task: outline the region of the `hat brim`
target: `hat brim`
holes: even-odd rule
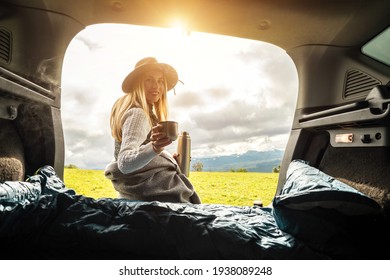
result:
[[[122,88],[123,92],[127,93],[131,91],[133,88],[135,80],[139,78],[141,75],[150,70],[157,69],[162,71],[165,78],[167,82],[167,91],[168,91],[175,87],[178,81],[178,76],[177,72],[173,67],[168,64],[162,63],[149,63],[140,66],[136,68],[131,72],[127,75],[122,84]]]

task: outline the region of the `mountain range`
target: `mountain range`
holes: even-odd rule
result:
[[[284,151],[280,150],[271,150],[267,151],[248,151],[243,154],[236,154],[221,156],[198,158],[191,158],[191,166],[200,161],[203,165],[203,171],[229,171],[234,170],[245,169],[249,172],[272,172],[274,167],[276,167],[281,164],[284,153]]]

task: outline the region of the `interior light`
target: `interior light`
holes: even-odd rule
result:
[[[335,142],[338,143],[352,143],[354,138],[354,137],[353,133],[347,133],[345,134],[336,134],[335,137]]]

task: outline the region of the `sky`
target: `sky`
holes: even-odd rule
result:
[[[65,165],[73,164],[81,168],[92,169],[103,169],[113,159],[114,141],[111,135],[109,123],[110,112],[113,104],[123,93],[121,89],[122,81],[140,59],[151,56],[156,57],[158,61],[170,64],[178,71],[180,81],[174,90],[168,92],[169,119],[179,122],[179,132],[187,131],[191,138],[191,156],[197,158],[244,153],[249,150],[263,151],[273,149],[285,149],[292,123],[298,88],[298,81],[296,69],[290,57],[280,48],[267,43],[218,35],[185,31],[179,28],[157,28],[112,24],[89,26],[77,35],[70,44],[65,55],[62,77],[62,115],[65,143]],[[177,142],[173,142],[166,150],[176,152]]]

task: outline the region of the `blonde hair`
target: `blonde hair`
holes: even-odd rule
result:
[[[159,101],[152,106],[148,104],[146,99],[144,85],[144,76],[142,76],[135,81],[135,85],[131,91],[127,93],[123,96],[118,99],[114,104],[111,111],[110,121],[111,133],[114,139],[121,143],[122,139],[122,126],[125,120],[124,119],[125,114],[129,109],[134,108],[139,108],[143,109],[149,120],[150,126],[153,127],[153,121],[151,117],[152,109],[159,121],[167,120],[168,113],[167,102],[167,83],[165,78],[164,81],[164,91]]]

